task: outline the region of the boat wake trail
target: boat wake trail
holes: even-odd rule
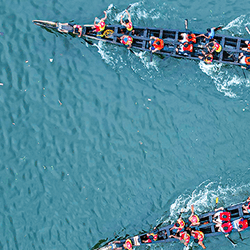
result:
[[[232,34],[243,35],[245,32],[246,15],[242,15],[238,17],[225,26],[222,30],[227,30]]]
[[[188,212],[187,215],[183,214],[183,217],[188,217],[191,211],[190,208],[193,203],[197,214],[202,213],[213,210],[214,208],[216,197],[220,197],[220,202],[222,202],[226,205],[234,204],[241,201],[245,200],[248,195],[247,192],[249,190],[250,184],[246,184],[240,185],[235,184],[230,186],[230,182],[228,185],[223,185],[218,182],[212,182],[208,180],[202,183],[192,192],[189,190],[185,192],[177,198],[170,208],[170,218],[167,220],[175,221],[178,215],[182,208],[186,208],[185,211]]]
[[[231,69],[230,72],[222,68],[223,64],[214,64],[208,65],[203,62],[200,62],[199,65],[200,69],[211,78],[214,82],[218,91],[224,93],[226,97],[227,96],[232,98],[236,98],[237,96],[233,89],[234,87],[244,85],[242,84],[249,85],[250,81],[245,79],[243,74],[241,71],[237,70],[237,72],[232,74],[232,73]]]

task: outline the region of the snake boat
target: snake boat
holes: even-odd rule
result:
[[[196,44],[194,44],[194,48],[193,52],[189,55],[185,55],[177,53],[176,50],[177,46],[180,44],[179,39],[182,39],[182,34],[188,32],[188,30],[167,29],[161,28],[153,28],[134,26],[134,33],[130,36],[133,38],[132,49],[144,51],[150,51],[150,37],[153,36],[163,39],[164,43],[164,48],[154,54],[162,55],[164,57],[186,58],[187,59],[200,60],[197,56],[202,55],[202,51],[205,47],[204,38],[199,36],[196,40]],[[220,63],[226,64],[237,65],[241,65],[238,61],[239,54],[242,52],[241,47],[246,48],[247,46],[245,43],[246,39],[238,37],[227,36],[222,34],[215,34],[215,38],[222,47],[222,49],[219,53],[215,53],[213,61]],[[120,25],[107,25],[105,30],[101,36],[97,34],[92,32],[92,25],[81,25],[83,28],[82,34],[82,38],[89,43],[91,43],[91,40],[96,40],[121,46],[125,46],[120,43],[119,39],[124,33],[124,27]],[[51,30],[60,31],[59,27],[63,24],[59,22],[44,21],[40,20],[33,20],[33,23],[46,29]],[[67,30],[69,34],[73,35],[73,25],[69,24],[64,24],[64,30]],[[196,36],[202,33],[193,32]]]
[[[169,230],[175,225],[173,224],[162,227],[158,229],[158,236],[157,240],[153,241],[150,243],[144,243],[148,238],[147,234],[153,233],[154,231],[142,234],[129,238],[133,246],[138,246],[154,244],[173,242],[178,240],[169,236],[173,233]],[[206,238],[207,237],[219,236],[224,234],[218,231],[213,222],[213,216],[216,212],[214,211],[199,215],[200,221],[200,226],[194,228],[203,232]],[[241,204],[232,205],[224,209],[231,213],[231,222],[241,218],[244,218],[248,220],[248,230],[250,227],[250,215],[243,213],[242,205],[246,205],[246,203],[239,203]],[[99,250],[104,250],[115,249],[123,246],[126,240],[122,239],[118,244],[117,241],[110,242],[108,245],[96,249]],[[236,232],[238,230],[234,229],[232,230]],[[187,219],[184,223],[188,223]]]

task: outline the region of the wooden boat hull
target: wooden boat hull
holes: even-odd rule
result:
[[[133,39],[132,49],[137,49],[143,51],[149,51],[150,43],[149,45],[150,36],[154,36],[163,39],[165,44],[164,48],[160,51],[155,52],[159,55],[168,56],[178,58],[182,58],[196,60],[201,60],[197,57],[201,55],[205,45],[203,37],[197,38],[197,42],[194,46],[194,52],[190,55],[186,55],[178,54],[175,49],[181,43],[177,40],[181,39],[181,33],[187,33],[187,30],[168,29],[158,28],[153,28],[134,26],[134,32],[131,36]],[[215,39],[221,44],[222,48],[221,52],[214,54],[214,62],[226,64],[237,65],[241,65],[238,61],[239,54],[243,51],[239,48],[248,46],[245,43],[246,39],[238,37],[227,36],[222,34],[216,34]],[[114,33],[109,36],[101,35],[94,33],[93,34],[92,25],[82,25],[83,29],[82,37],[86,39],[96,40],[121,46],[125,46],[120,43],[119,38],[123,35],[124,27],[120,25],[107,25],[105,30],[110,30]],[[48,29],[53,29],[57,30],[58,23],[54,22],[38,20],[33,20],[34,24],[44,27]],[[195,33],[196,36],[202,33]]]
[[[149,245],[153,244],[166,243],[175,241],[179,241],[177,239],[168,237],[171,235],[170,229],[175,225],[173,223],[172,225],[168,225],[160,228],[158,234],[158,238],[157,240],[152,242],[153,243],[144,243],[144,242],[147,238],[148,240],[147,233],[141,234],[130,238],[134,246]],[[205,238],[208,237],[218,236],[224,234],[222,232],[218,232],[213,221],[213,216],[215,213],[215,211],[211,211],[213,212],[209,212],[199,215],[200,221],[200,226],[194,228],[203,232],[205,236]],[[250,229],[250,213],[249,215],[243,214],[242,205],[246,203],[240,203],[226,208],[226,210],[230,212],[231,214],[231,222],[238,219],[243,217],[247,219],[248,219],[248,223],[249,227],[246,229]],[[107,246],[97,249],[100,250],[112,249],[113,248],[109,248],[108,244]],[[125,239],[121,241],[120,246],[125,243]],[[238,231],[235,229],[233,229],[234,232]],[[147,232],[150,233],[152,232]]]

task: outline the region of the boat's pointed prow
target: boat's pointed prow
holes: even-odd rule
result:
[[[33,20],[32,22],[36,25],[48,28],[55,28],[57,27],[57,23],[55,22],[50,21],[38,20]]]

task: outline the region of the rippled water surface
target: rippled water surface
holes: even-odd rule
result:
[[[118,1],[55,0],[51,1],[25,0],[1,1],[0,47],[1,51],[0,86],[0,249],[50,249],[90,249],[99,243],[103,244],[117,237],[132,236],[143,230],[149,230],[159,222],[172,222],[181,208],[195,204],[197,212],[201,213],[213,209],[215,197],[219,196],[220,205],[226,206],[243,201],[249,194],[249,168],[250,136],[249,131],[250,73],[245,71],[246,79],[240,67],[217,65],[208,66],[198,62],[170,58],[164,61],[155,56],[150,63],[150,54],[140,52],[130,53],[124,48],[100,43],[90,46],[81,39],[48,32],[32,24],[33,19],[69,21],[85,24],[92,23],[95,16],[101,16],[103,10],[108,9],[108,23],[118,23],[122,11],[132,2],[130,11],[134,24],[142,26],[184,28],[184,18],[189,19],[189,28],[195,31],[205,31],[207,27],[225,25],[220,33],[248,38],[245,27],[250,26],[249,1],[203,1],[193,0],[124,2]],[[205,240],[206,249],[231,249],[230,243],[223,236]],[[250,249],[250,231],[241,233],[246,240],[242,243],[236,233],[231,237],[238,242],[238,249]],[[184,249],[179,243],[137,249]]]

